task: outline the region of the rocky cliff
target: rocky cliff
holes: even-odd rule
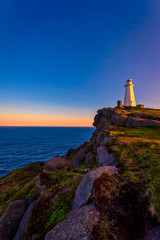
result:
[[[46,163],[38,162],[29,164],[25,167],[13,171],[0,180],[0,240],[39,240],[43,239],[48,240],[54,239],[61,240],[85,240],[89,240],[93,239],[98,240],[143,240],[160,239],[160,110],[149,109],[127,108],[122,109],[114,108],[106,108],[98,110],[93,123],[95,129],[89,142],[86,142],[76,149],[71,149],[62,157],[55,156]]]

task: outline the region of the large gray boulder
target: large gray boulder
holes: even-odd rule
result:
[[[97,150],[96,162],[102,165],[102,166],[106,166],[115,165],[115,161],[114,157],[112,153],[110,155],[108,152],[104,147],[98,147]]]
[[[9,203],[5,211],[1,217],[0,220],[0,240],[12,240],[16,233],[19,226],[21,220],[28,206],[27,202],[24,200],[16,200],[16,201]]]
[[[100,214],[96,209],[94,205],[87,205],[77,210],[72,210],[64,221],[60,223],[55,227],[46,235],[45,240],[93,240],[94,238],[92,234],[93,226],[97,224],[99,224],[98,223],[100,219]]]
[[[86,204],[89,198],[92,194],[92,189],[94,184],[94,180],[98,178],[103,174],[108,174],[106,175],[111,176],[117,173],[118,173],[118,169],[116,167],[112,166],[104,166],[97,168],[85,174],[83,178],[76,191],[74,200],[73,205],[73,210],[78,209],[82,206]]]
[[[128,117],[126,124],[127,127],[147,127],[145,126],[150,127],[160,127],[160,122],[155,120],[146,119],[140,118]]]
[[[56,157],[53,157],[48,161],[45,163],[44,168],[45,170],[50,171],[62,169],[66,167],[69,168],[71,168],[71,163],[67,160],[63,158],[55,156]]]
[[[36,202],[37,201],[33,201],[28,208],[25,213],[21,221],[17,232],[15,238],[14,236],[14,240],[21,240],[23,239],[23,235],[25,230],[25,228],[27,224],[28,223],[32,213],[33,207],[35,206]]]

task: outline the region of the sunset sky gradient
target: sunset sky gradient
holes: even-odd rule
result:
[[[121,0],[123,1],[116,0],[112,1],[108,0],[67,0],[52,1],[30,0],[26,1],[14,0],[2,0],[0,3],[0,126],[92,126],[93,118],[96,113],[97,109],[104,107],[114,107],[117,100],[124,100],[124,85],[127,78],[133,78],[136,101],[137,104],[143,103],[147,107],[160,108],[160,0]]]

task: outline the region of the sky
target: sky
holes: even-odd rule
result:
[[[133,78],[136,103],[145,105],[145,107],[160,108],[160,0],[154,0],[79,0],[50,0],[46,1],[38,0],[0,0],[0,126],[92,126],[94,116],[97,110],[104,107],[115,107],[117,100],[124,100],[125,89],[124,84],[128,78]]]

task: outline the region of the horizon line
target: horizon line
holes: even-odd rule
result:
[[[0,126],[1,127],[95,127],[93,126]]]

